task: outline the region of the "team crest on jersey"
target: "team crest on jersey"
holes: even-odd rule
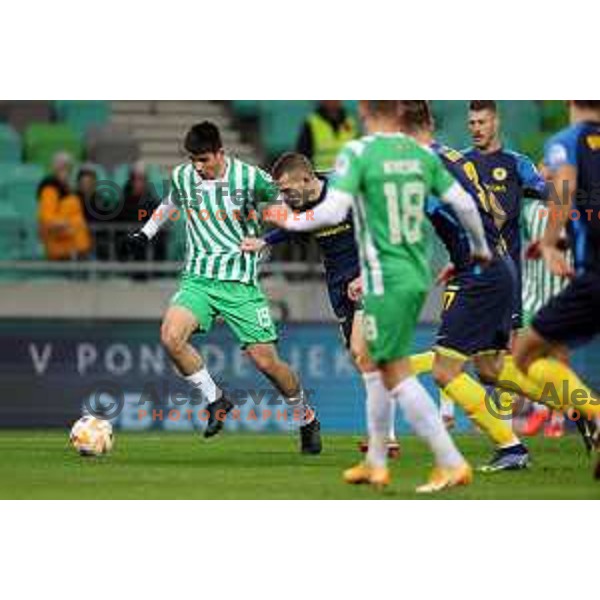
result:
[[[589,148],[594,151],[600,150],[600,135],[596,134],[591,134],[586,137],[586,141]]]
[[[493,169],[492,174],[493,178],[497,181],[504,181],[507,177],[508,174],[506,169],[501,167],[498,167]]]

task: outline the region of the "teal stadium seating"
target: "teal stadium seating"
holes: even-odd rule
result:
[[[240,118],[255,118],[259,116],[260,110],[260,105],[261,101],[257,100],[233,100],[232,105],[233,111],[236,116]]]
[[[9,124],[0,123],[0,162],[17,163],[21,161],[22,150],[20,136]]]
[[[84,134],[90,126],[103,125],[107,123],[110,117],[110,102],[106,101],[91,100],[87,101],[82,100],[78,101],[70,100],[59,100],[54,103],[55,114],[58,120],[67,124],[80,134]]]
[[[41,166],[34,164],[0,164],[0,203],[5,206],[18,217],[18,225],[20,229],[20,235],[18,247],[18,257],[28,259],[41,257],[42,253],[38,232],[37,197],[38,186],[44,174],[44,170]]]
[[[268,157],[272,159],[283,152],[293,150],[295,146],[302,124],[306,117],[315,108],[315,101],[262,101],[260,107],[260,131],[264,149]]]

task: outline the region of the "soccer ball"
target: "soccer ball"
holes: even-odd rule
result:
[[[73,426],[70,433],[70,442],[77,452],[83,456],[99,456],[110,452],[113,445],[113,431],[110,422],[88,415],[79,419]]]

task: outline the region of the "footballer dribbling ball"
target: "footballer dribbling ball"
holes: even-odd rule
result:
[[[109,453],[113,445],[113,430],[110,422],[90,415],[86,415],[79,419],[73,426],[70,433],[70,442],[77,452],[83,456],[98,456]]]

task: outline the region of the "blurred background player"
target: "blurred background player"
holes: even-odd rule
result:
[[[361,375],[367,389],[371,386],[376,388],[382,384],[375,364],[370,360],[362,332],[362,308],[360,300],[360,266],[352,219],[352,215],[348,215],[344,221],[331,227],[326,227],[313,233],[321,250],[330,305],[339,323],[341,332],[346,348],[350,350],[354,364]],[[305,211],[313,209],[325,199],[328,189],[328,178],[322,174],[316,174],[309,160],[300,153],[285,153],[275,162],[271,171],[273,177],[288,205],[299,211]],[[241,245],[242,250],[250,252],[259,252],[268,247],[295,238],[285,229],[275,228],[260,238],[245,238]],[[387,445],[389,458],[398,457],[399,447],[395,437],[393,416],[390,421],[390,430]],[[367,443],[360,446],[366,451]]]
[[[297,152],[307,157],[317,171],[326,171],[332,169],[337,155],[344,145],[358,136],[358,127],[353,117],[347,113],[341,100],[321,100],[313,113],[308,116],[302,127],[296,146]]]
[[[292,230],[309,230],[343,221],[352,207],[360,253],[364,298],[363,330],[370,356],[377,365],[382,382],[382,394],[367,394],[369,449],[365,462],[345,471],[344,478],[349,484],[369,483],[378,487],[389,484],[390,476],[386,464],[386,440],[389,428],[391,402],[397,402],[405,418],[415,431],[429,446],[435,457],[435,466],[427,484],[416,489],[420,493],[432,493],[449,487],[468,484],[472,478],[471,468],[454,445],[429,394],[412,373],[409,356],[417,321],[430,286],[430,272],[426,254],[425,199],[432,192],[451,205],[472,237],[474,260],[488,261],[491,257],[478,212],[471,198],[444,168],[439,159],[411,138],[400,132],[398,101],[362,101],[360,107],[368,135],[347,145],[337,159],[335,176],[327,198],[314,209],[314,219],[287,219],[285,226]]]
[[[519,230],[522,205],[524,197],[545,199],[547,195],[546,182],[530,159],[526,156],[504,147],[501,140],[501,123],[497,105],[494,100],[474,100],[469,102],[468,126],[473,146],[463,151],[464,156],[475,165],[480,181],[488,191],[492,192],[497,201],[498,211],[492,205],[488,205],[518,273],[514,290],[515,298],[512,329],[516,333],[522,326],[522,281],[521,264],[522,256],[521,235]],[[442,412],[446,421],[453,422],[454,405],[442,394]],[[504,415],[509,423],[510,411],[505,410]]]
[[[433,119],[427,101],[401,101],[401,110],[408,115],[406,132],[431,149],[440,159],[445,167],[470,195],[480,215],[488,246],[492,249],[493,257],[489,264],[482,266],[472,260],[468,238],[452,208],[432,198],[428,201],[428,216],[451,256],[454,273],[445,289],[442,313],[442,321],[435,341],[434,354],[428,353],[411,357],[413,369],[417,375],[431,371],[435,382],[449,399],[461,406],[472,421],[490,437],[496,446],[494,456],[482,469],[488,472],[526,468],[529,464],[529,454],[506,420],[491,404],[492,399],[483,384],[494,385],[505,372],[504,356],[510,337],[514,287],[516,274],[514,265],[500,234],[495,217],[502,212],[495,199],[480,183],[475,165],[459,152],[433,141]],[[470,360],[473,364],[482,383],[478,382],[464,370]]]
[[[219,130],[214,124],[205,121],[192,127],[185,137],[184,146],[189,155],[189,163],[179,165],[173,170],[171,192],[165,203],[158,208],[143,228],[132,235],[132,243],[145,243],[155,236],[174,210],[180,210],[179,218],[185,218],[187,238],[187,257],[180,286],[164,316],[161,329],[161,340],[177,369],[193,387],[200,389],[208,404],[209,417],[204,436],[211,437],[222,429],[226,415],[234,406],[213,380],[201,356],[190,342],[191,335],[198,330],[207,334],[216,316],[222,317],[254,364],[300,414],[301,452],[314,454],[321,453],[320,425],[313,410],[309,408],[298,377],[287,364],[280,359],[275,346],[277,335],[267,300],[257,282],[257,254],[242,251],[239,246],[244,238],[258,234],[262,225],[260,204],[274,200],[279,192],[270,177],[259,169],[225,154]]]
[[[553,196],[549,204],[551,212],[540,246],[541,253],[550,271],[556,276],[572,278],[568,286],[538,312],[526,332],[516,340],[515,358],[518,368],[537,385],[543,387],[550,383],[554,393],[553,406],[565,412],[572,408],[589,418],[597,418],[600,414],[600,398],[577,375],[570,367],[560,360],[568,348],[588,342],[600,332],[600,318],[598,314],[600,303],[600,223],[595,196],[600,188],[600,101],[596,100],[570,101],[571,125],[560,131],[546,143],[544,161],[552,184]],[[566,225],[575,264],[570,264],[561,247],[561,234]],[[595,476],[600,478],[600,460],[596,466]]]
[[[528,327],[531,323],[536,313],[567,286],[568,279],[553,275],[541,258],[539,245],[547,224],[549,211],[546,203],[536,199],[525,201],[521,215],[521,233],[525,259],[522,270],[523,274],[523,326]],[[534,436],[543,429],[544,436],[553,438],[560,437],[564,434],[564,416],[562,412],[553,410],[541,404],[529,401],[529,411],[522,429],[522,434],[528,436]],[[572,258],[568,251],[567,259],[571,264]],[[569,360],[567,355],[564,360]]]

